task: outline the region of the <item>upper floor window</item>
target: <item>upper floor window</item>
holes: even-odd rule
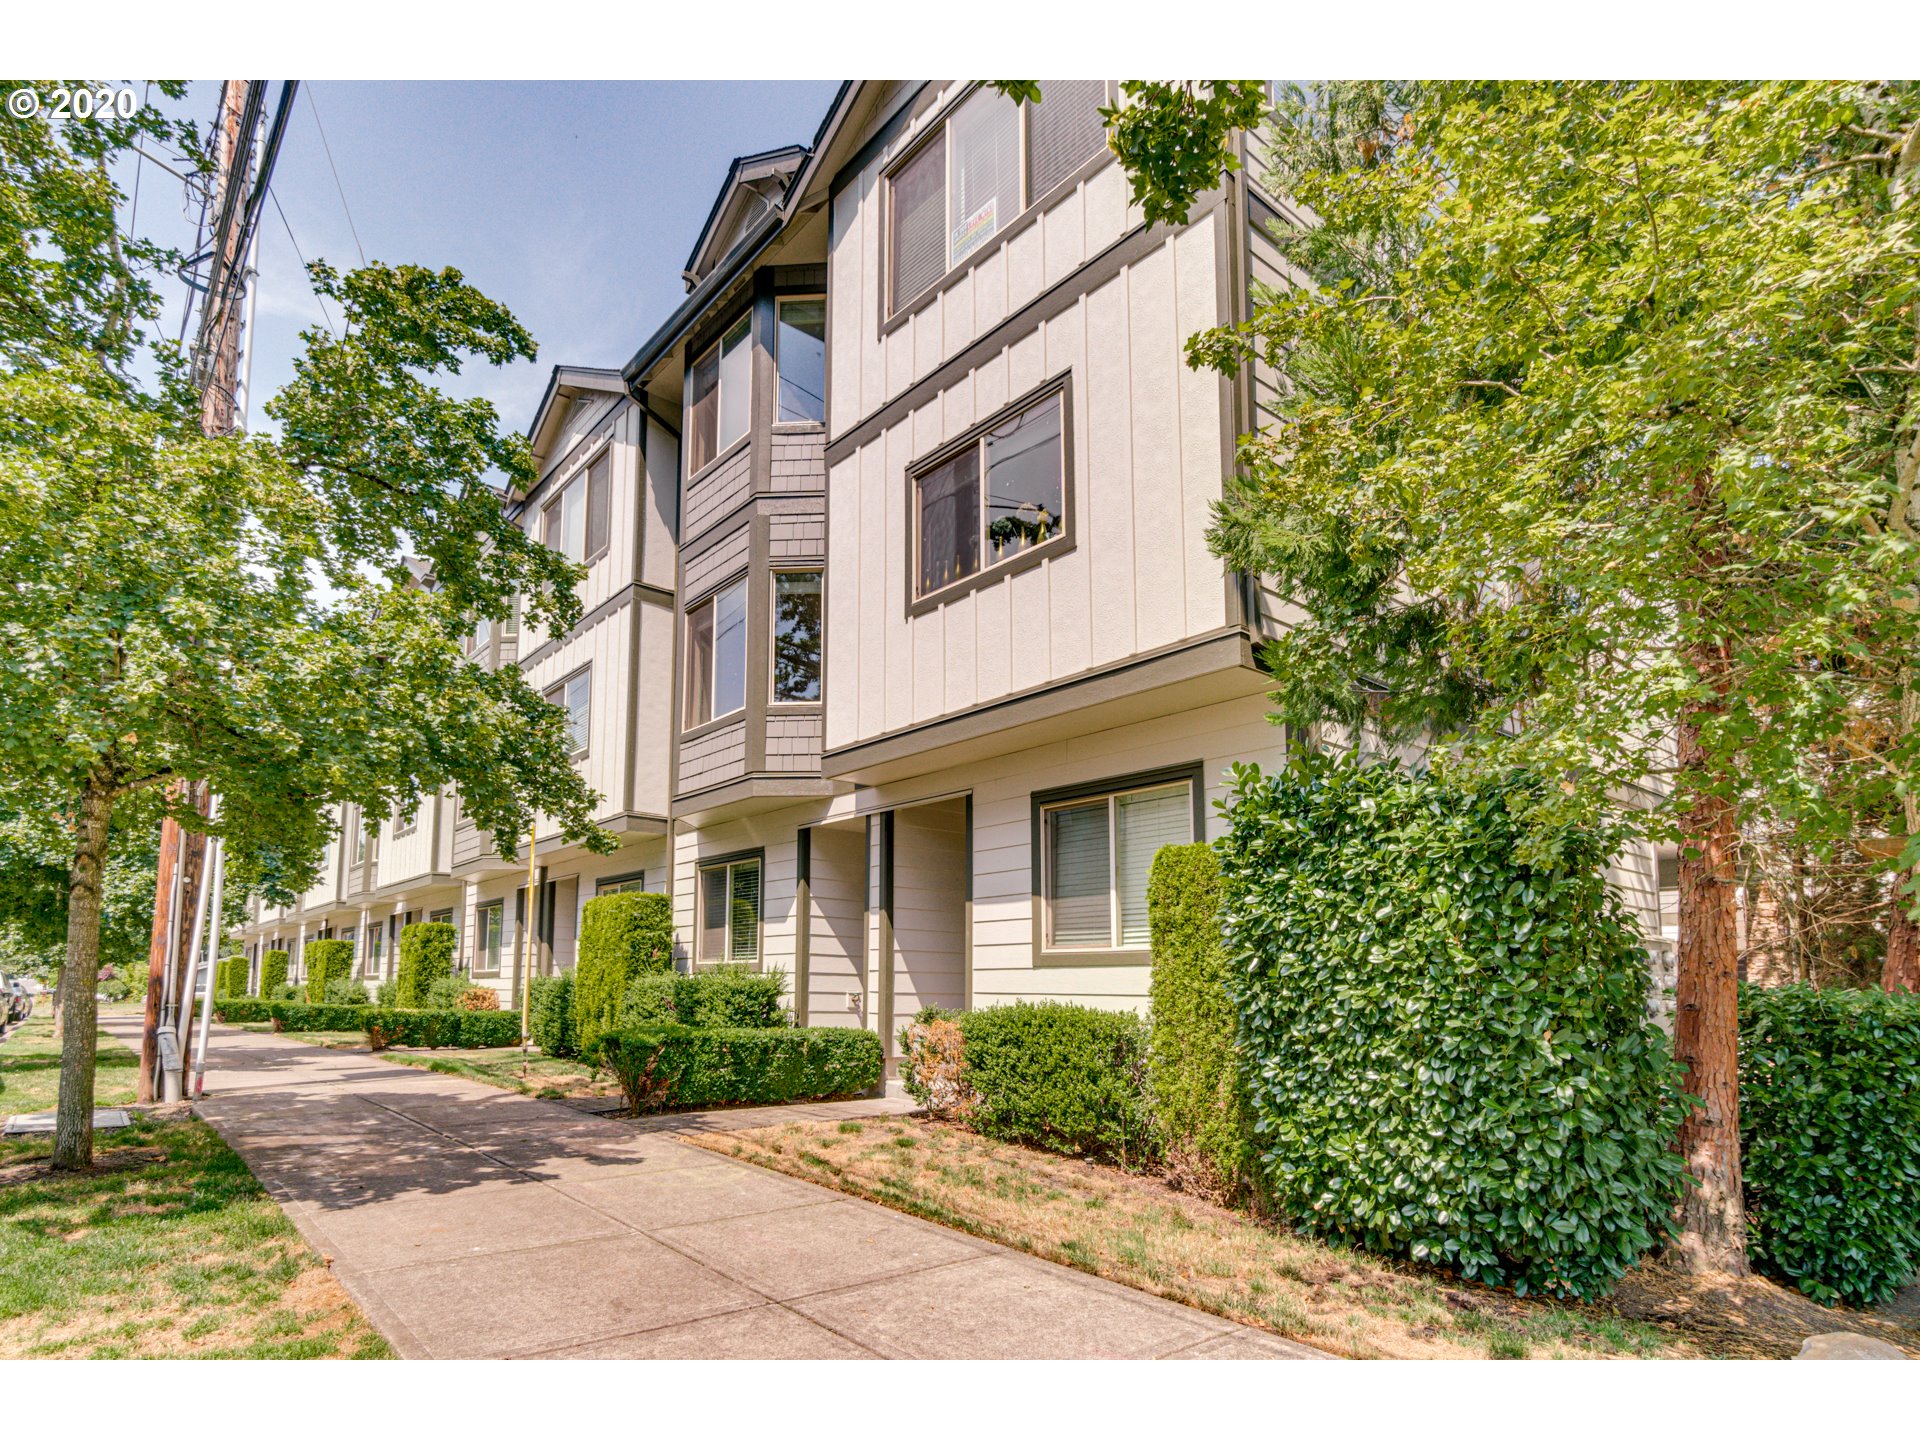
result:
[[[543,698],[566,711],[571,754],[576,759],[586,754],[589,746],[590,728],[591,666],[546,690]]]
[[[806,703],[820,700],[822,592],[822,573],[818,570],[793,570],[774,573],[773,653],[773,700],[777,703]]]
[[[916,597],[925,597],[1063,535],[1066,488],[1063,435],[1063,392],[1057,391],[982,429],[914,477]]]
[[[419,805],[410,811],[396,812],[393,821],[393,833],[396,838],[413,834],[418,829]]]
[[[1069,178],[1105,146],[1105,126],[1097,111],[1109,100],[1106,81],[1039,81],[1043,100],[1037,105],[1017,104],[988,87],[973,91],[887,178],[887,231],[889,239],[889,312],[900,310],[1006,229],[1017,216]]]
[[[687,613],[686,725],[690,728],[745,708],[747,581],[743,578],[692,608]]]
[[[1185,780],[1042,805],[1042,893],[1045,904],[1045,948],[1049,950],[1108,949],[1145,950],[1150,946],[1147,887],[1152,858],[1165,845],[1190,843],[1193,838],[1193,781]]]
[[[750,316],[744,315],[694,363],[688,379],[686,435],[689,475],[698,473],[748,431],[751,380]]]
[[[608,539],[610,458],[604,453],[592,463],[584,475],[576,475],[543,510],[543,542],[574,563],[592,562],[606,551]]]
[[[760,958],[761,866],[758,857],[711,865],[700,870],[700,918],[696,962],[703,965],[731,964],[757,967]]]
[[[780,299],[777,303],[776,363],[778,379],[777,422],[824,422],[826,301],[823,295]]]

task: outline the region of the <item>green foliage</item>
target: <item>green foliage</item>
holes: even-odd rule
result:
[[[1250,766],[1234,766],[1229,833],[1220,845],[1231,994],[1238,1014],[1263,1192],[1299,1228],[1379,1252],[1446,1264],[1479,1281],[1588,1298],[1599,1294],[1668,1233],[1680,1186],[1678,1070],[1647,1012],[1648,969],[1631,920],[1605,883],[1612,835],[1571,827],[1551,836],[1552,864],[1524,862],[1533,787],[1522,780],[1407,775],[1390,765],[1363,766],[1346,757],[1304,756],[1272,779]]]
[[[1869,1307],[1885,1303],[1920,1270],[1920,996],[1867,991],[1743,988],[1741,995],[1741,1136],[1751,1255],[1757,1268],[1795,1286],[1820,1303]]]
[[[1154,857],[1147,889],[1154,965],[1150,982],[1150,1085],[1170,1167],[1205,1190],[1228,1198],[1243,1191],[1251,1173],[1251,1117],[1237,1059],[1236,1020],[1228,989],[1219,862],[1210,845],[1164,846]]]
[[[216,962],[214,973],[214,996],[219,997],[241,997],[246,995],[249,965],[244,955],[229,955]]]
[[[404,1008],[422,1008],[428,1005],[427,995],[435,983],[452,976],[454,951],[457,937],[455,926],[443,921],[410,923],[401,930],[398,951],[396,1003]]]
[[[583,908],[573,989],[574,1029],[577,1044],[584,1053],[601,1032],[621,1023],[621,1002],[636,975],[672,971],[673,935],[671,900],[665,895],[642,892],[621,892],[590,899]]]
[[[306,998],[313,1004],[323,1003],[328,985],[334,981],[348,978],[353,964],[354,948],[352,942],[335,939],[306,941],[303,957],[307,975],[305,988]]]
[[[852,1028],[696,1029],[671,1023],[613,1029],[600,1035],[586,1056],[614,1073],[633,1113],[670,1106],[696,1108],[735,1104],[773,1104],[848,1096],[871,1089],[881,1082],[885,1062],[878,1035]]]
[[[390,977],[377,983],[374,992],[373,1003],[382,1008],[391,1008],[395,1005],[398,986],[398,980]]]
[[[1096,1010],[1060,1002],[991,1007],[961,1014],[955,1019],[964,1039],[965,1077],[976,1098],[971,1124],[982,1134],[1136,1166],[1153,1159],[1158,1141],[1146,1086],[1147,1028],[1132,1012]]]
[[[289,965],[289,952],[273,948],[262,953],[260,980],[258,993],[261,997],[272,998],[286,982]]]
[[[222,996],[216,998],[212,1011],[213,1018],[223,1023],[261,1023],[271,1019],[275,1000],[268,998],[255,998]]]
[[[460,997],[471,984],[466,978],[447,975],[434,979],[413,1004],[402,1003],[403,990],[396,979],[394,1008],[449,1010],[460,1008]]]
[[[573,973],[567,972],[551,976],[535,977],[531,981],[528,1022],[531,1039],[546,1056],[569,1057],[577,1054],[573,1015]]]
[[[475,1012],[456,1010],[367,1009],[359,1023],[374,1050],[397,1045],[418,1048],[494,1048],[518,1045],[520,1038],[520,1018],[516,1011]]]
[[[348,978],[338,978],[327,982],[322,1003],[328,1006],[366,1006],[371,1002],[364,983]]]
[[[261,998],[291,1003],[304,1003],[304,988],[298,984],[284,981],[265,994]]]
[[[737,968],[715,968],[690,973],[648,973],[636,976],[627,989],[620,1012],[621,1026],[676,1023],[697,1028],[765,1028],[785,1026],[789,1019],[783,1004],[786,985],[786,973],[776,968],[761,973]]]
[[[1121,82],[1123,104],[1100,111],[1109,126],[1109,143],[1129,175],[1132,202],[1140,205],[1147,223],[1184,224],[1195,200],[1240,166],[1232,145],[1234,132],[1257,126],[1267,108],[1265,82],[1249,80]]]

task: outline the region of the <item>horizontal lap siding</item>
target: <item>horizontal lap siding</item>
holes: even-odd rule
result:
[[[827,746],[834,749],[964,710],[1212,631],[1228,623],[1223,565],[1206,550],[1209,507],[1221,494],[1230,393],[1222,377],[1185,366],[1184,340],[1216,323],[1220,306],[1215,229],[1226,213],[1217,208],[1060,313],[1009,342],[833,467],[827,489],[832,566],[827,576]],[[1072,547],[1035,569],[991,579],[973,592],[908,618],[909,470],[915,462],[1050,377],[1070,376]]]
[[[701,860],[753,849],[763,849],[761,955],[762,969],[778,968],[791,977],[794,973],[797,877],[797,827],[810,812],[777,811],[685,832],[675,837],[674,878],[676,953],[685,964],[693,955],[697,920],[697,876]]]
[[[808,1017],[810,1025],[860,1027],[862,1011],[849,1008],[848,996],[864,996],[866,899],[865,836],[862,825],[815,829],[811,838],[810,881],[812,915],[809,933]]]

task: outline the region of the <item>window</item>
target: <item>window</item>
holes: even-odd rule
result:
[[[630,875],[611,877],[599,880],[596,884],[596,895],[602,895],[632,892],[642,892],[646,891],[645,872],[641,871]]]
[[[774,577],[773,656],[772,699],[777,703],[817,702],[820,698],[822,595],[822,573],[817,570],[776,571]]]
[[[546,690],[543,697],[549,703],[560,707],[566,712],[572,757],[576,759],[584,755],[589,748],[590,728],[591,666]]]
[[[497,900],[480,906],[476,910],[476,942],[473,968],[476,975],[498,975],[504,943],[504,902]]]
[[[1059,391],[984,430],[915,479],[916,549],[916,596],[925,597],[981,571],[989,569],[1062,535],[1065,507],[1063,396]]]
[[[1105,81],[1042,81],[1040,105],[1019,105],[988,87],[975,90],[888,176],[889,312],[897,312],[1003,233],[1022,212],[1053,191],[1106,146],[1105,124],[1098,112],[1109,98]]]
[[[597,559],[607,551],[609,536],[609,505],[610,455],[603,452],[589,467],[586,478],[585,559],[589,562]]]
[[[746,615],[747,581],[743,578],[688,611],[686,724],[691,728],[744,708],[746,668]]]
[[[758,857],[703,867],[700,872],[700,919],[697,960],[704,965],[733,964],[757,967],[759,962],[761,869]]]
[[[826,301],[823,295],[777,301],[776,361],[778,382],[776,422],[824,422]]]
[[[1149,944],[1147,881],[1153,856],[1163,845],[1191,843],[1194,830],[1192,781],[1186,779],[1041,806],[1045,950],[1145,950]]]
[[[689,474],[698,473],[746,432],[748,425],[751,356],[749,316],[744,316],[693,365],[687,389],[687,438]]]
[[[383,968],[385,928],[379,925],[369,925],[367,932],[366,974],[370,977],[379,977]]]
[[[579,564],[585,553],[585,487],[577,483],[571,483],[543,509],[543,543],[569,560]]]
[[[396,838],[413,834],[417,830],[420,806],[416,805],[411,811],[396,812],[393,821],[393,832]]]
[[[430,912],[427,918],[432,923],[446,923],[453,927],[455,932],[454,943],[454,953],[457,957],[459,953],[459,923],[454,909],[446,908]]]

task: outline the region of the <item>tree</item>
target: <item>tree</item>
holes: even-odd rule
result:
[[[1692,1176],[1680,1253],[1696,1269],[1745,1269],[1738,1141],[1735,850],[1741,815],[1769,806],[1815,836],[1838,827],[1834,797],[1805,786],[1802,757],[1846,728],[1875,657],[1912,652],[1911,614],[1877,601],[1862,569],[1863,518],[1890,493],[1886,415],[1862,420],[1865,369],[1909,363],[1918,277],[1911,234],[1858,203],[1853,156],[1872,107],[1867,86],[1434,84],[1368,149],[1330,125],[1325,103],[1283,104],[1275,120],[1292,193],[1315,216],[1315,233],[1287,237],[1315,284],[1263,302],[1246,325],[1197,337],[1190,358],[1231,371],[1255,361],[1284,369],[1290,389],[1283,425],[1243,443],[1239,479],[1216,515],[1215,549],[1241,569],[1275,574],[1308,612],[1301,626],[1264,651],[1284,719],[1357,721],[1459,747],[1464,761],[1557,777],[1540,822],[1611,809],[1646,833],[1680,836],[1682,919],[1675,1043],[1696,1105],[1680,1141]]]
[[[120,243],[106,163],[113,139],[37,117],[0,129],[0,254],[64,256],[45,293],[0,291],[0,570],[0,714],[0,814],[49,816],[65,836],[68,997],[54,1164],[90,1164],[95,984],[113,819],[136,795],[225,840],[235,883],[285,902],[310,882],[329,834],[328,807],[351,800],[372,813],[416,806],[425,792],[457,783],[467,812],[510,854],[538,811],[597,850],[613,843],[592,821],[593,796],[571,764],[564,712],[538,698],[514,669],[492,674],[465,659],[461,639],[481,617],[504,619],[518,602],[529,622],[562,632],[578,619],[577,569],[511,522],[489,475],[523,486],[533,477],[526,441],[503,433],[490,403],[449,399],[433,383],[475,356],[497,365],[535,353],[526,331],[454,271],[374,264],[344,277],[316,263],[312,283],[345,317],[342,334],[308,330],[293,380],[269,407],[281,437],[205,436],[178,357],[151,335],[153,247]],[[205,782],[224,802],[211,825],[178,799],[180,782]],[[428,562],[422,584],[408,554]]]

